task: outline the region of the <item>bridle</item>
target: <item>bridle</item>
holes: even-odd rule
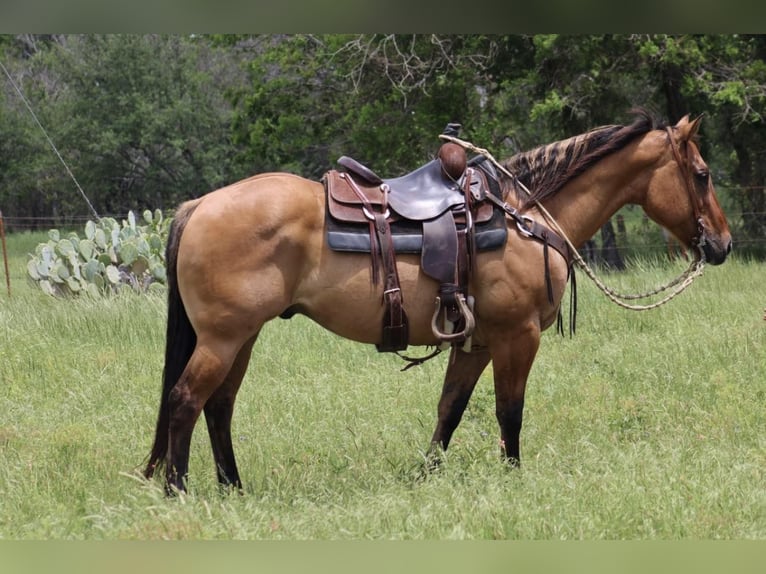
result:
[[[697,224],[697,234],[691,241],[692,245],[696,250],[700,258],[704,260],[704,256],[703,247],[706,241],[705,236],[705,229],[700,208],[700,201],[696,194],[693,176],[691,169],[692,160],[691,155],[691,147],[687,146],[687,160],[684,164],[679,147],[672,133],[672,127],[669,126],[665,128],[669,138],[671,148],[676,162],[682,173],[693,212],[694,218]]]

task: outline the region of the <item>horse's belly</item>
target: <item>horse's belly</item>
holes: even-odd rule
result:
[[[376,285],[371,281],[370,255],[342,254],[333,254],[329,257],[335,260],[335,265],[323,266],[325,271],[319,271],[310,283],[310,288],[304,287],[298,300],[297,309],[325,328],[345,338],[360,342],[373,344],[380,343],[385,309],[382,279]],[[406,256],[399,256],[397,265],[404,310],[407,316],[409,331],[409,344],[414,346],[438,344],[430,329],[437,287],[433,281],[421,273],[418,259],[413,257],[411,262]]]

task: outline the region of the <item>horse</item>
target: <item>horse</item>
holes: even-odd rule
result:
[[[164,486],[169,495],[186,489],[191,436],[200,414],[204,412],[219,484],[228,489],[243,490],[231,438],[232,411],[258,335],[267,321],[300,313],[339,336],[361,343],[378,344],[381,337],[383,285],[371,283],[369,254],[339,253],[328,247],[325,231],[326,194],[323,184],[294,174],[273,172],[256,175],[181,204],[174,215],[166,249],[168,316],[162,388],[154,440],[143,474],[147,480],[164,469]],[[724,262],[733,244],[727,221],[718,201],[708,168],[695,142],[701,118],[684,117],[674,125],[660,124],[646,112],[636,111],[630,124],[603,127],[517,155],[502,163],[510,172],[496,174],[507,213],[521,212],[523,220],[548,229],[550,216],[577,249],[625,204],[639,204],[650,218],[672,232],[681,243],[713,266]],[[471,347],[451,345],[429,452],[446,451],[482,372],[491,362],[502,459],[512,466],[520,464],[520,440],[526,383],[544,331],[556,321],[571,272],[571,260],[524,232],[517,219],[506,217],[507,237],[502,248],[477,253],[469,284],[475,319]],[[430,325],[437,283],[421,269],[418,254],[401,254],[396,263],[402,295],[409,319],[409,344],[419,347],[440,345]]]

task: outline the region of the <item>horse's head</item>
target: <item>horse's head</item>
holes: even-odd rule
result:
[[[716,196],[710,173],[695,141],[701,117],[691,121],[687,115],[674,126],[666,129],[666,143],[669,149],[665,156],[667,163],[658,170],[649,187],[644,208],[648,215],[675,235],[686,247],[693,248],[704,255],[706,261],[714,265],[722,264],[731,250],[732,240],[727,221]]]

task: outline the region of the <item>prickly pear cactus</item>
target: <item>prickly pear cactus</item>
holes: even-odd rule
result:
[[[166,278],[164,251],[170,220],[164,218],[160,210],[145,210],[140,221],[131,210],[121,223],[112,218],[103,218],[96,222],[91,220],[86,223],[82,239],[75,233],[70,233],[64,238],[57,229],[50,229],[48,242],[38,244],[27,264],[28,275],[44,292],[54,296],[63,296],[87,294],[97,297],[106,294],[129,290],[141,293],[164,289]]]

